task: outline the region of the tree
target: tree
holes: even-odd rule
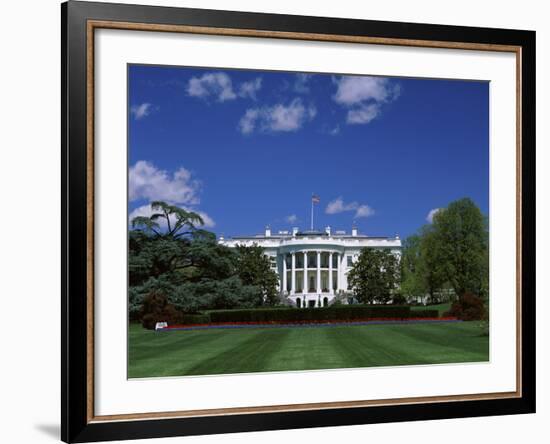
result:
[[[132,228],[138,228],[148,233],[152,233],[158,237],[171,238],[176,239],[191,235],[197,231],[197,225],[204,225],[204,221],[199,214],[167,203],[162,201],[155,201],[150,203],[152,211],[156,211],[150,217],[143,216],[139,216],[132,219]],[[165,224],[165,230],[162,229]]]
[[[430,236],[433,236],[429,247],[441,265],[443,273],[460,299],[467,293],[483,296],[488,287],[488,229],[486,219],[470,198],[464,198],[453,202],[445,209],[440,210],[433,218],[433,224]]]
[[[348,274],[348,281],[352,288],[355,296],[360,303],[386,303],[390,301],[398,285],[400,279],[399,260],[391,251],[366,248],[361,251],[358,259],[353,265]]]
[[[151,202],[152,215],[148,217],[140,216],[132,219],[131,224],[134,229],[129,234],[129,276],[130,286],[140,286],[151,277],[156,278],[163,276],[170,279],[175,283],[186,281],[186,275],[193,275],[193,271],[201,261],[211,253],[213,257],[212,250],[218,250],[223,247],[217,245],[215,234],[196,226],[203,224],[203,220],[199,214],[160,201]],[[215,257],[210,260],[211,264],[215,261]],[[218,269],[212,266],[213,272]],[[205,249],[209,250],[206,254]]]
[[[185,271],[187,279],[192,282],[198,282],[206,279],[221,280],[229,278],[237,273],[237,263],[238,255],[234,250],[226,246],[218,244],[214,238],[200,236],[193,238],[186,250],[186,259],[190,265]]]
[[[225,279],[205,279],[198,282],[189,282],[177,287],[170,299],[177,309],[187,313],[191,313],[206,309],[252,308],[258,305],[258,296],[261,290],[257,287],[244,285],[238,276],[232,276]]]
[[[140,285],[150,278],[157,278],[161,276],[176,278],[176,271],[193,266],[188,256],[189,241],[184,239],[177,239],[166,237],[159,237],[140,230],[134,230],[129,233],[129,282],[130,286]]]
[[[252,286],[256,287],[260,290],[258,296],[258,305],[274,305],[278,302],[277,294],[278,276],[271,268],[270,259],[266,256],[263,248],[257,245],[249,246],[237,246],[237,272],[244,286]]]
[[[401,276],[402,274],[401,290],[404,295],[411,297],[420,297],[425,295],[427,291],[423,270],[424,268],[423,259],[421,255],[421,237],[416,234],[409,237],[404,241],[401,260]]]
[[[417,235],[416,233],[405,240],[401,262],[402,277],[401,288],[402,293],[410,297],[423,297],[428,294],[432,303],[437,301],[436,295],[445,285],[446,279],[441,259],[438,255],[439,249],[434,247],[436,239],[433,230],[431,226],[423,226]]]
[[[444,264],[444,260],[441,254],[441,250],[439,247],[437,233],[432,225],[426,225],[420,229],[420,259],[419,263],[418,274],[423,283],[425,293],[429,294],[431,302],[436,302],[436,298],[435,294],[443,288],[447,280]]]

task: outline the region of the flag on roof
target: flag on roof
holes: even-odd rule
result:
[[[317,195],[313,194],[312,197],[312,201],[315,205],[316,204],[320,203],[320,197]]]

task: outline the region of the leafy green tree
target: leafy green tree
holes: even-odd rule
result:
[[[248,247],[242,245],[237,247],[237,272],[244,286],[253,286],[259,289],[257,305],[276,305],[278,301],[278,292],[277,288],[278,282],[278,276],[271,268],[270,261],[262,247],[255,245]]]
[[[438,243],[439,239],[433,225],[426,225],[420,229],[421,236],[420,239],[420,258],[418,270],[418,274],[423,284],[425,291],[430,297],[430,302],[436,302],[436,294],[444,288],[447,278],[444,264],[444,260],[441,254],[441,250]]]
[[[234,276],[221,280],[215,280],[207,279],[197,283],[191,283],[178,287],[175,295],[174,304],[178,307],[185,311],[189,311],[193,309],[221,309],[244,308],[252,308],[258,306],[258,296],[261,290],[257,287],[244,285],[238,276]],[[193,307],[187,304],[195,304]]]
[[[401,260],[401,271],[402,275],[401,290],[402,294],[411,297],[416,297],[423,296],[427,293],[423,270],[424,268],[423,259],[421,255],[421,237],[416,234],[409,237],[404,241]]]
[[[167,203],[162,201],[155,201],[150,204],[151,208],[154,212],[150,217],[140,216],[131,219],[132,228],[140,229],[148,233],[151,233],[158,237],[172,238],[176,239],[192,235],[198,230],[197,226],[204,226],[204,221],[199,214]]]
[[[220,267],[229,268],[226,260],[223,265],[216,264],[216,260],[220,257],[219,250],[226,247],[217,246],[215,234],[197,227],[204,223],[199,214],[162,202],[157,201],[151,203],[153,214],[149,217],[138,216],[132,220],[132,229],[129,234],[129,276],[130,286],[137,286],[141,285],[150,278],[167,277],[175,283],[180,283],[189,278],[198,275],[197,270],[207,270],[210,274],[218,272]],[[232,271],[225,271],[224,276],[232,275]],[[204,265],[205,259],[210,256],[209,263]],[[225,256],[229,255],[228,251],[224,251]]]
[[[455,292],[460,298],[467,293],[483,296],[488,286],[488,228],[486,219],[471,199],[464,198],[453,202],[446,208],[441,210],[434,216],[432,225],[430,250],[442,267],[442,272],[451,285]]]
[[[390,301],[400,281],[400,270],[398,258],[391,251],[376,249],[366,248],[361,251],[357,261],[353,265],[348,274],[348,280],[358,301],[362,303],[386,303]]]
[[[218,244],[215,239],[208,237],[202,237],[191,240],[186,250],[186,259],[190,265],[185,271],[186,279],[192,282],[198,282],[206,279],[223,280],[237,274],[237,262],[238,256],[235,250],[223,245]]]
[[[148,279],[152,277],[157,278],[161,276],[168,276],[175,279],[178,276],[176,272],[192,266],[188,253],[190,243],[188,240],[165,237],[159,237],[155,235],[151,235],[142,231],[136,230],[130,232],[129,237],[129,286],[140,285]]]
[[[435,238],[434,233],[430,226],[425,226],[416,234],[411,236],[405,240],[402,256],[401,265],[402,275],[401,290],[403,294],[409,297],[422,297],[429,295],[431,304],[437,301],[436,295],[445,285],[446,279],[441,259],[438,255],[438,249],[434,247]]]

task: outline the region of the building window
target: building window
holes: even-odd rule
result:
[[[338,266],[339,254],[335,253],[332,257],[332,266],[334,269],[338,268]]]
[[[303,268],[303,254],[299,253],[301,254],[295,254],[295,267],[300,269]]]
[[[353,265],[353,258],[350,254],[348,257],[347,255],[347,266],[350,267]]]
[[[295,289],[296,293],[302,293],[303,289],[303,271],[298,271],[296,272],[295,273]]]
[[[321,268],[329,268],[329,253],[321,253]]]
[[[308,268],[316,268],[317,266],[317,254],[316,252],[312,252],[307,254],[308,261],[307,259],[308,264]]]
[[[311,293],[317,292],[317,272],[315,271],[308,271],[308,291]]]
[[[321,271],[321,286],[322,292],[326,293],[329,292],[329,275],[328,271]]]
[[[284,259],[286,263],[286,267],[287,269],[291,269],[292,265],[292,259],[291,255],[287,254],[285,254],[284,257]]]
[[[338,275],[337,271],[333,271],[333,283],[332,281],[333,287],[333,291],[334,289],[335,293],[338,287]]]

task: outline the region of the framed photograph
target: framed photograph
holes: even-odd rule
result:
[[[68,1],[62,5],[62,440],[81,442],[527,413],[535,412],[535,32],[527,31]]]

